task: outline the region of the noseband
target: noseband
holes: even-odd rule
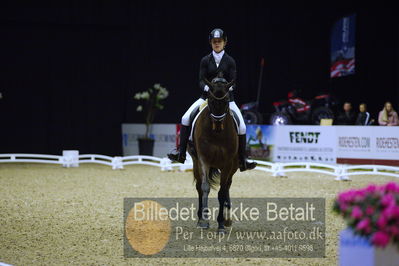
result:
[[[229,91],[225,93],[222,97],[217,97],[212,93],[213,92],[209,90],[208,93],[209,91],[209,93],[212,97],[213,98],[216,100],[222,100],[226,98],[229,94]]]

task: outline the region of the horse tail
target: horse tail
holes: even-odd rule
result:
[[[218,187],[216,186],[220,184],[220,171],[218,169],[214,168],[211,167],[209,170],[209,182],[210,186],[212,189],[216,189]]]

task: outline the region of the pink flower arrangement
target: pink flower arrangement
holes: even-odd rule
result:
[[[399,183],[391,182],[381,186],[369,185],[368,187],[357,190],[353,189],[340,193],[336,199],[333,206],[333,210],[342,216],[346,220],[349,227],[353,230],[355,234],[363,236],[369,239],[372,244],[379,247],[384,247],[391,243],[395,245],[399,248]]]

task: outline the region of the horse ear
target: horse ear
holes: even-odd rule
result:
[[[206,85],[210,88],[212,88],[212,83],[210,82],[205,78],[203,80]]]

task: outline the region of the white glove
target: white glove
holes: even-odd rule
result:
[[[209,86],[207,85],[205,85],[204,90],[206,92],[210,91],[209,90]]]
[[[233,87],[232,85],[229,89],[229,91],[233,91]]]

